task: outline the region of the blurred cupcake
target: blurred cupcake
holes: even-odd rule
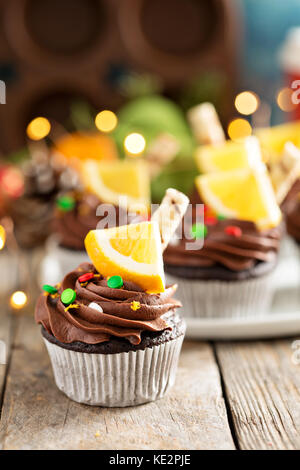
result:
[[[102,228],[113,227],[117,225],[122,225],[132,221],[135,216],[128,214],[126,210],[120,207],[104,204],[96,195],[86,192],[68,192],[58,198],[56,202],[53,224],[53,232],[55,235],[55,241],[49,244],[49,256],[59,264],[61,275],[63,275],[72,269],[73,266],[89,260],[84,247],[84,239],[89,231],[97,228],[97,225],[103,222]],[[97,215],[97,208],[102,205],[102,215]]]
[[[89,231],[98,228],[107,228],[127,224],[147,217],[150,201],[149,179],[145,167],[135,162],[115,162],[111,163],[88,160],[81,165],[81,171],[80,175],[83,188],[81,192],[75,191],[63,194],[57,199],[53,227],[53,232],[55,236],[55,241],[49,244],[48,257],[45,264],[50,266],[42,278],[46,279],[49,271],[53,270],[52,265],[53,260],[58,266],[59,279],[76,265],[88,260],[84,247],[84,239]]]
[[[84,263],[65,276],[61,284],[56,286],[44,285],[44,291],[37,303],[35,315],[36,321],[42,325],[42,334],[51,359],[56,383],[59,389],[72,399],[79,402],[93,405],[122,407],[144,403],[162,397],[174,382],[181,347],[185,331],[185,325],[176,311],[182,304],[173,298],[177,285],[165,287],[162,253],[161,235],[157,221],[152,221],[108,229],[91,231],[86,238],[85,245],[93,264]]]
[[[204,218],[196,212],[204,208],[196,205],[190,209],[190,217],[185,220],[185,236],[169,245],[164,257],[169,282],[179,282],[178,298],[184,303],[186,316],[198,318],[244,317],[268,313],[273,295],[273,272],[277,262],[282,229],[280,224],[281,216],[268,175],[264,167],[257,170],[245,169],[234,170],[200,176],[195,180],[200,195],[199,202],[205,202]],[[193,240],[198,242],[198,246],[193,249]],[[187,243],[191,244],[188,250]]]
[[[22,190],[17,197],[10,197],[7,209],[7,213],[12,217],[14,224],[16,238],[20,246],[26,249],[35,248],[43,244],[49,236],[49,228],[51,224],[56,197],[59,191],[69,189],[75,186],[74,177],[67,168],[56,167],[53,160],[49,157],[47,153],[43,153],[37,158],[33,158],[23,165],[21,173],[23,184]],[[16,178],[13,179],[15,185]]]

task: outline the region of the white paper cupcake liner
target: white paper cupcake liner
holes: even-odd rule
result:
[[[170,387],[174,384],[179,356],[184,336],[184,335],[157,346],[143,350],[131,351],[127,353],[107,354],[91,354],[72,351],[60,347],[44,339],[52,364],[56,384],[58,388],[74,401],[91,405],[107,407],[122,407],[142,404],[163,397]]]
[[[166,280],[167,284],[178,283],[178,289],[176,292],[176,298],[180,300],[184,307],[181,314],[185,317],[196,318],[225,318],[257,316],[265,315],[269,313],[275,288],[273,280],[274,272],[254,279],[239,281],[200,280],[186,279],[166,274]]]

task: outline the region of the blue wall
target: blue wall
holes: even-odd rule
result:
[[[277,122],[285,118],[275,105],[275,98],[276,92],[282,83],[282,79],[278,62],[278,50],[285,38],[287,31],[294,26],[300,26],[300,0],[235,0],[241,2],[245,25],[245,40],[241,56],[241,75],[240,82],[241,88],[252,89],[273,105],[273,120]]]

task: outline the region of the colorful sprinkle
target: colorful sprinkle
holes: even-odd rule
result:
[[[131,304],[131,308],[134,312],[135,311],[141,308],[140,302],[138,301],[132,301]]]
[[[242,230],[237,226],[228,226],[225,228],[225,232],[229,235],[231,235],[235,237],[240,237],[242,234]]]
[[[217,219],[220,220],[226,220],[226,216],[225,216],[221,214],[217,214]]]
[[[65,212],[67,212],[73,210],[75,206],[75,201],[73,197],[69,196],[61,196],[61,197],[57,199],[56,203],[59,209]]]
[[[72,289],[70,288],[68,288],[64,290],[61,295],[61,300],[65,305],[69,305],[73,303],[76,298],[76,292]]]
[[[123,280],[121,276],[117,275],[110,277],[107,281],[107,283],[108,287],[116,289],[121,288],[123,285]]]
[[[57,293],[58,291],[55,287],[47,284],[44,284],[42,288],[46,293],[53,294]]]
[[[69,305],[64,309],[66,312],[70,309],[75,309],[80,307],[80,305],[75,303],[76,304],[71,304]]]
[[[219,220],[215,217],[212,216],[205,218],[205,221],[206,225],[216,225],[218,221]]]
[[[205,216],[214,216],[215,213],[214,213],[213,209],[206,205],[204,205],[204,212]]]
[[[84,283],[94,278],[94,273],[88,273],[81,275],[78,279],[78,280],[80,283]]]
[[[91,302],[88,306],[88,307],[98,311],[98,312],[103,313],[103,310],[101,306],[95,302]]]
[[[207,234],[207,228],[204,224],[200,223],[196,223],[192,225],[191,232],[192,236],[197,239],[204,239]]]

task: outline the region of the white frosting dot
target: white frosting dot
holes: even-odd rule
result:
[[[102,307],[96,303],[95,302],[91,302],[88,306],[88,307],[98,311],[102,313],[103,311]]]

